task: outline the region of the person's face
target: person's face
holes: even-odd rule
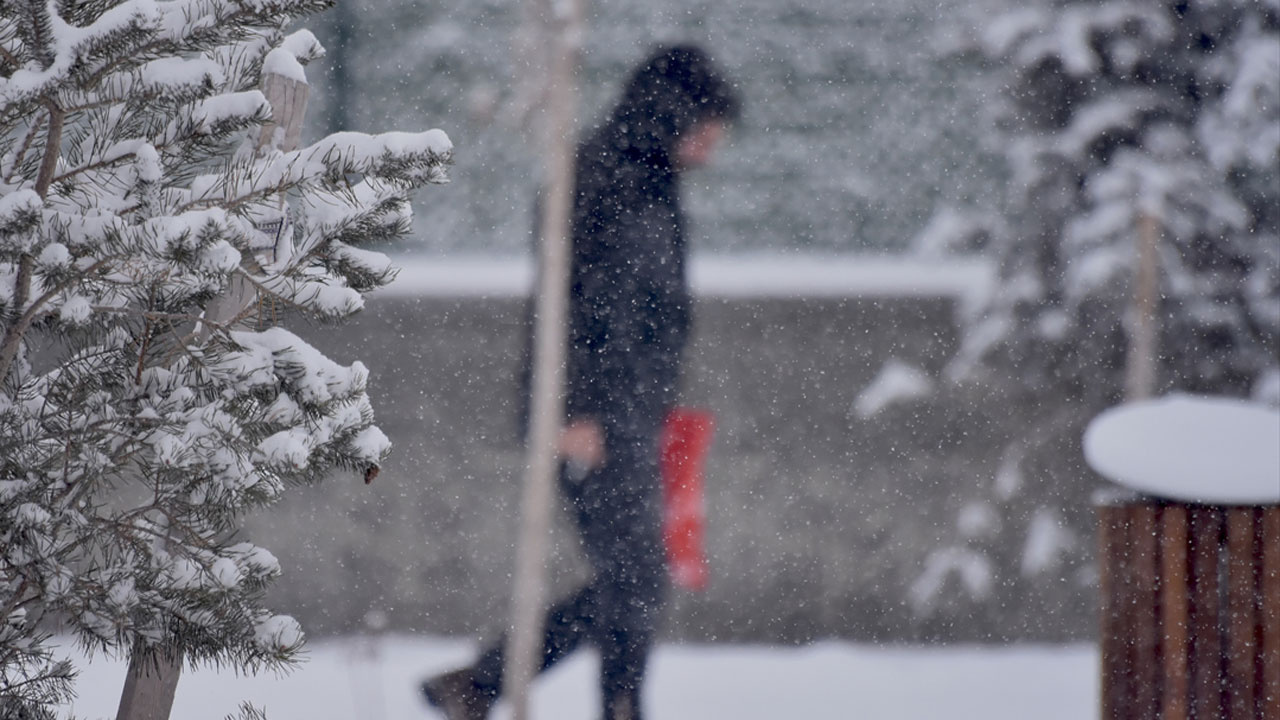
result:
[[[725,123],[719,119],[706,119],[697,122],[678,138],[675,150],[676,165],[680,169],[688,169],[700,167],[708,163],[713,155],[716,147],[726,133]]]

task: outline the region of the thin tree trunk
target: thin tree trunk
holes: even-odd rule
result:
[[[141,653],[133,652],[117,712],[117,720],[168,720],[174,699],[183,664],[181,655],[156,655],[149,663]]]
[[[12,301],[13,317],[7,326],[3,339],[0,343],[0,384],[6,379],[19,350],[25,333],[33,320],[26,307],[29,298],[35,258],[27,251],[21,255]],[[61,153],[61,143],[66,113],[61,107],[51,103],[48,107],[48,116],[44,152],[34,191],[44,200],[52,183]]]
[[[1158,220],[1151,215],[1144,213],[1138,219],[1137,256],[1133,300],[1130,313],[1130,339],[1126,367],[1126,400],[1133,401],[1149,398],[1155,390],[1159,331],[1159,287],[1158,246],[1160,231]]]
[[[530,427],[512,603],[512,629],[506,654],[503,691],[512,707],[514,720],[528,719],[529,686],[540,665],[542,622],[546,592],[545,568],[556,462],[556,442],[563,423],[564,364],[568,294],[569,238],[574,178],[574,112],[577,102],[574,83],[577,43],[580,36],[583,14],[582,0],[553,0],[543,11],[554,14],[545,20],[551,33],[546,45],[551,55],[548,70],[544,128],[548,185],[541,217],[540,278],[537,303]]]

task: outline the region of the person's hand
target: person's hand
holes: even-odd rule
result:
[[[572,422],[561,431],[558,444],[558,452],[569,463],[585,470],[593,470],[599,468],[605,462],[605,449],[603,428],[599,421],[592,419],[580,419]]]

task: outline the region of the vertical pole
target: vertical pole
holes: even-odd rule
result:
[[[514,720],[528,719],[529,686],[541,663],[542,614],[545,603],[545,567],[556,462],[556,445],[563,419],[563,397],[571,217],[574,188],[574,117],[577,100],[574,80],[577,52],[582,30],[583,0],[552,0],[541,7],[551,31],[546,46],[551,55],[547,76],[545,131],[545,161],[548,182],[541,213],[540,278],[537,301],[530,425],[512,603],[512,632],[508,641],[503,691],[512,708]]]
[[[1137,258],[1133,298],[1129,320],[1130,342],[1126,364],[1126,397],[1130,402],[1151,397],[1155,388],[1159,328],[1157,315],[1159,302],[1158,244],[1160,232],[1158,221],[1154,216],[1143,213],[1138,219]]]

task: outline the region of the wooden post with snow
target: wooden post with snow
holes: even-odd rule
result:
[[[170,715],[183,664],[182,654],[163,652],[149,657],[135,652],[131,657],[117,713],[117,720],[167,720]],[[271,148],[287,152],[296,149],[299,143],[309,90],[305,77],[299,71],[284,73],[263,71],[262,90],[272,108],[273,120],[262,127],[257,146],[259,153]],[[257,293],[245,279],[237,275],[232,277],[224,294],[210,302],[204,316],[215,324],[235,323],[245,316],[248,307],[257,301]],[[275,261],[281,249],[281,236],[288,230],[282,216],[280,225],[263,233],[259,247],[253,247],[243,254],[242,262],[258,270],[263,263],[270,249],[269,263]]]
[[[1175,397],[1129,404],[1105,412],[1092,423],[1084,439],[1085,456],[1096,471],[1137,493],[1117,494],[1099,503],[1101,720],[1248,720],[1280,718],[1280,481],[1280,412],[1231,399]]]
[[[546,58],[545,87],[541,94],[545,181],[541,213],[539,279],[537,287],[529,432],[511,611],[511,633],[507,643],[504,674],[504,694],[512,708],[514,720],[527,720],[529,687],[541,664],[543,620],[546,592],[545,568],[557,458],[556,446],[563,423],[564,360],[567,331],[568,277],[574,178],[575,112],[577,105],[575,78],[578,47],[583,29],[583,0],[530,0],[528,23],[541,27],[540,49]]]

